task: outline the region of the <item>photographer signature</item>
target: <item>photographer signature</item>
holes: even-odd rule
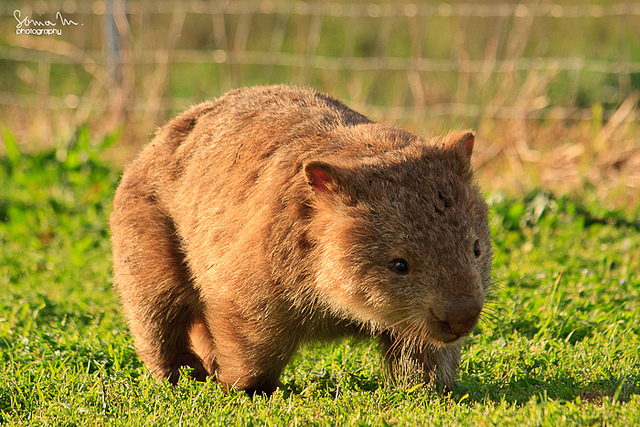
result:
[[[76,26],[79,24],[74,21],[69,19],[64,18],[60,12],[56,12],[56,20],[53,22],[47,19],[43,21],[41,20],[30,19],[28,15],[23,18],[21,16],[21,10],[15,10],[13,15],[18,23],[16,26],[17,29],[25,27],[35,26],[36,27],[56,27],[58,23],[64,26],[72,25]]]
[[[61,12],[57,12],[56,15],[55,21],[48,20],[41,20],[31,19],[28,15],[22,18],[20,10],[15,10],[13,15],[17,22],[16,27],[16,34],[19,35],[62,35],[62,31],[61,28],[56,28],[59,23],[61,27],[71,26],[69,25],[77,26],[78,23],[63,16]]]

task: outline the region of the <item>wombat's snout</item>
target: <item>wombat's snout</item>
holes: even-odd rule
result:
[[[452,299],[448,306],[443,310],[431,311],[436,320],[434,333],[438,339],[445,343],[453,342],[472,331],[479,317],[483,304],[483,296],[459,295]]]

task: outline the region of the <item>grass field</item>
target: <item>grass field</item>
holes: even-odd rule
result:
[[[488,194],[495,251],[495,289],[484,317],[466,345],[455,392],[445,397],[422,385],[398,387],[385,384],[375,343],[350,341],[305,347],[284,372],[284,387],[270,399],[259,397],[251,399],[242,393],[223,394],[216,384],[182,381],[175,387],[153,379],[138,359],[111,284],[108,214],[119,171],[101,162],[101,150],[114,141],[91,144],[87,129],[79,130],[70,148],[27,155],[20,152],[9,131],[4,134],[7,156],[0,158],[0,370],[0,424],[7,425],[380,425],[632,425],[640,423],[640,241],[638,210],[606,211],[596,201],[557,198],[538,190],[517,201],[495,193]]]

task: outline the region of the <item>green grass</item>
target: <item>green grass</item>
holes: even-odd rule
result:
[[[346,341],[303,348],[282,376],[285,387],[269,399],[258,397],[251,399],[242,393],[223,394],[217,384],[182,381],[175,387],[153,379],[137,357],[111,283],[108,214],[119,173],[99,161],[100,150],[113,140],[92,144],[85,128],[79,130],[71,141],[54,151],[28,155],[19,152],[10,134],[5,131],[6,157],[0,158],[0,416],[2,425],[422,425],[632,425],[640,422],[640,238],[637,209],[618,212],[607,211],[589,200],[577,201],[536,191],[518,201],[491,193],[496,285],[487,313],[465,347],[458,382],[452,395],[443,396],[422,385],[405,389],[385,384],[375,342]]]

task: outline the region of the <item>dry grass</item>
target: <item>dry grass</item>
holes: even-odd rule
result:
[[[595,191],[598,201],[617,208],[637,206],[640,201],[640,138],[636,130],[636,122],[626,121],[616,124],[608,122],[606,126],[599,126],[597,120],[590,122],[541,124],[529,121],[514,121],[482,122],[479,131],[480,140],[476,163],[484,189],[500,189],[512,193],[527,192],[535,188],[541,188],[560,195],[569,194],[581,196]]]

